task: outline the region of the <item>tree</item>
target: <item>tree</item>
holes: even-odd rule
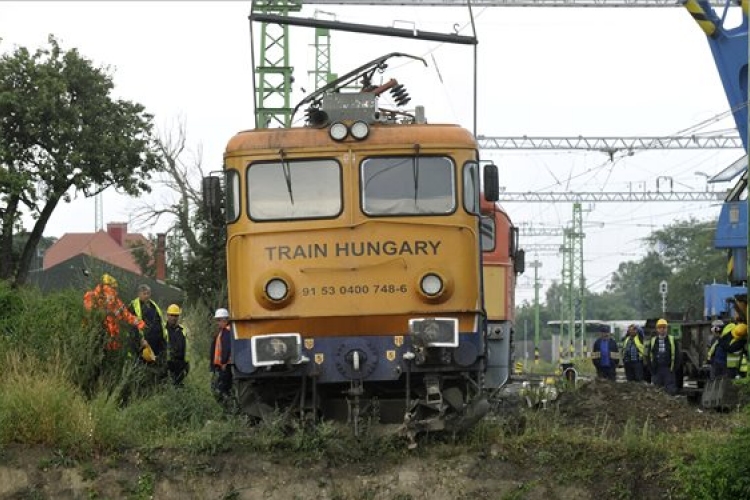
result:
[[[725,282],[726,257],[722,251],[713,248],[714,223],[702,222],[692,218],[685,221],[680,221],[653,232],[646,239],[651,249],[641,261],[622,263],[612,277],[609,291],[622,294],[627,304],[634,308],[641,318],[652,318],[662,315],[662,298],[659,291],[660,281],[668,282],[667,310],[681,313],[693,318],[703,317],[703,285],[718,282]]]
[[[91,196],[113,186],[133,196],[150,191],[150,174],[161,169],[160,154],[154,147],[151,135],[153,118],[141,104],[114,98],[110,95],[114,87],[107,68],[96,67],[75,49],[64,51],[54,37],[50,35],[48,48],[38,49],[33,55],[25,47],[0,56],[0,234],[0,279],[10,279],[16,287],[25,283],[31,260],[48,221],[60,201],[69,201],[73,192]],[[23,213],[29,213],[35,221],[24,248],[16,259],[13,254],[13,240]]]
[[[712,244],[716,226],[714,222],[699,221],[692,217],[688,220],[680,221],[652,233],[648,240],[654,247],[661,250],[661,257],[666,266],[674,271],[668,282],[667,302],[669,310],[682,312],[694,318],[703,317],[703,285],[714,283],[727,283],[726,268],[726,255],[724,251],[715,249]]]
[[[621,263],[616,272],[612,274],[611,282],[608,288],[608,292],[620,296],[626,305],[633,309],[636,318],[644,319],[661,315],[661,296],[659,292],[659,282],[664,281],[671,281],[672,271],[663,261],[658,253],[652,250],[648,252],[646,256],[637,262],[630,261]]]
[[[185,290],[189,302],[200,301],[210,309],[226,303],[226,261],[225,254],[226,232],[222,214],[211,216],[204,211],[200,186],[205,173],[202,164],[200,148],[194,153],[188,149],[185,120],[179,120],[176,126],[162,132],[155,142],[164,162],[164,171],[157,180],[173,196],[157,204],[144,204],[136,210],[135,219],[144,224],[155,224],[164,217],[172,221],[168,231],[167,248],[170,282]]]

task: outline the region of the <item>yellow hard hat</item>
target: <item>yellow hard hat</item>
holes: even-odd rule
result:
[[[173,304],[169,305],[166,311],[167,315],[180,315],[181,311],[180,307],[176,304]]]
[[[743,323],[738,323],[732,330],[732,336],[736,339],[742,338],[747,336],[748,328],[747,329],[747,324]]]
[[[662,326],[668,326],[668,322],[664,319],[659,319],[656,324],[657,327]]]
[[[114,286],[116,287],[118,284],[116,279],[112,276],[106,273],[102,275],[101,279],[101,283],[105,285]]]

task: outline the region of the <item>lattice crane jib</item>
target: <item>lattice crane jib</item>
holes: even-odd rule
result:
[[[255,68],[256,88],[256,127],[261,128],[291,127],[291,97],[293,78],[293,68],[290,61],[289,34],[289,27],[285,25],[263,22],[260,29],[259,65]],[[264,0],[253,2],[253,12],[270,13],[285,16],[292,12],[297,12],[301,10],[302,4],[301,0]]]
[[[314,50],[315,56],[315,68],[312,72],[315,89],[316,91],[337,78],[331,71],[331,41],[330,30],[326,28],[315,28]]]

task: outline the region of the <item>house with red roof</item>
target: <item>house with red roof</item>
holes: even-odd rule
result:
[[[109,273],[117,279],[124,297],[135,297],[137,284],[148,284],[152,288],[154,299],[163,304],[174,303],[181,304],[184,296],[181,290],[165,283],[166,273],[165,234],[158,234],[156,251],[152,252],[152,244],[144,235],[137,233],[129,233],[127,223],[116,222],[107,224],[107,230],[90,233],[67,233],[46,250],[43,257],[42,269],[32,270],[29,276],[30,283],[47,292],[71,288],[78,290],[86,290],[96,285],[102,273]],[[156,279],[144,276],[133,254],[135,248],[145,248],[156,260]]]
[[[45,252],[42,269],[47,270],[77,255],[85,255],[96,258],[117,267],[139,275],[143,274],[132,253],[135,248],[144,248],[150,252],[151,244],[146,237],[139,233],[128,233],[128,223],[120,222],[107,223],[107,230],[90,233],[66,233]]]

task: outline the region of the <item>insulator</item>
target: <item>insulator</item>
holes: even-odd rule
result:
[[[407,94],[406,89],[401,88],[400,90],[393,92],[392,93],[393,98],[397,100],[402,98],[402,96]]]
[[[409,102],[411,101],[411,98],[410,98],[407,93],[403,98],[398,101],[398,105],[403,106],[404,106]]]

